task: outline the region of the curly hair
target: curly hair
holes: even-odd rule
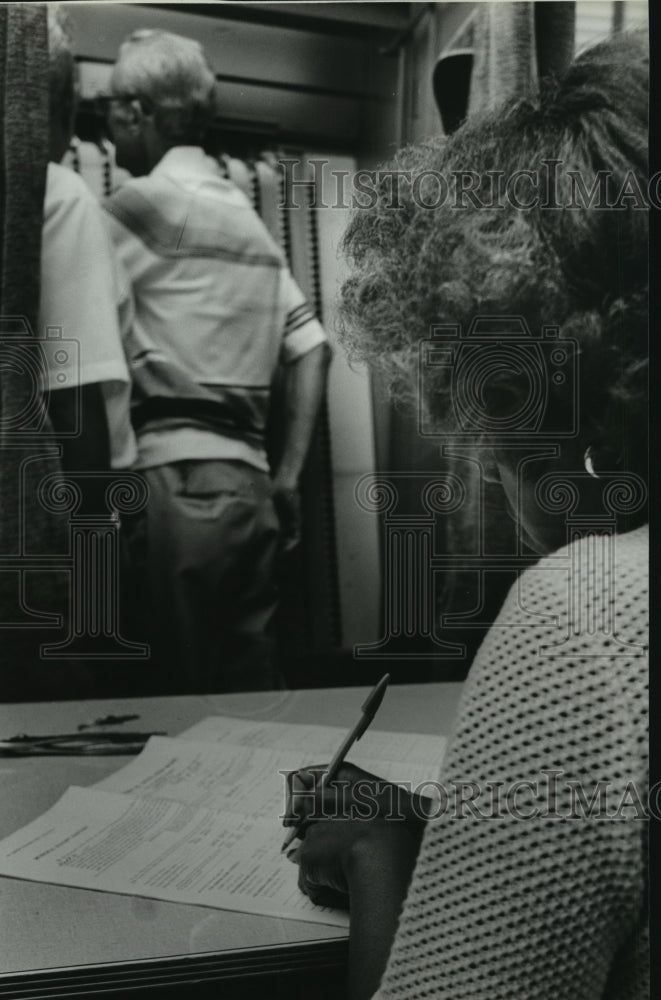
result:
[[[647,209],[639,204],[634,192],[647,190],[648,57],[644,38],[632,32],[592,48],[575,61],[562,79],[544,82],[538,100],[518,100],[468,120],[450,139],[436,139],[402,150],[378,174],[373,207],[355,210],[342,244],[351,272],[342,289],[338,332],[351,357],[385,373],[395,399],[414,399],[420,344],[434,324],[459,324],[465,331],[479,315],[522,315],[532,332],[546,325],[559,326],[562,338],[576,338],[580,358],[579,415],[581,434],[625,454],[628,467],[642,472],[646,465],[647,387]],[[425,404],[448,430],[453,422],[448,375],[436,374]],[[542,167],[546,178],[554,170],[554,189],[535,201],[529,200]],[[552,387],[549,411],[572,404],[565,389]],[[494,411],[505,404],[495,385],[485,398]],[[577,177],[587,189],[595,181],[594,198],[577,199]],[[517,199],[503,196],[512,177],[518,173]],[[508,392],[529,391],[509,374]],[[439,199],[439,175],[447,182],[447,197]],[[472,177],[470,198],[461,188]],[[393,171],[400,171],[394,197]],[[604,194],[609,207],[595,203]]]

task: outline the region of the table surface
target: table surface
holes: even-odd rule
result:
[[[346,929],[321,925],[0,877],[0,975],[110,963],[121,963],[291,945],[346,938]],[[217,695],[0,705],[0,739],[23,733],[44,735],[76,731],[78,725],[109,715],[139,714],[139,719],[116,728],[146,732],[160,730],[173,737],[208,715],[220,714],[270,721],[351,726],[368,688],[355,687]],[[89,786],[127,763],[127,756],[91,757],[41,757],[0,760],[3,808],[0,812],[0,837],[7,836],[51,807],[70,784]],[[448,735],[455,716],[462,686],[458,683],[390,686],[373,728]]]

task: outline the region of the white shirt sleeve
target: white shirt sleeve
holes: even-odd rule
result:
[[[111,442],[113,467],[124,467],[130,463],[135,452],[129,416],[130,380],[120,333],[120,306],[124,317],[131,313],[130,291],[122,281],[100,206],[82,180],[68,168],[52,163],[48,166],[41,253],[41,286],[38,335],[44,354],[48,390],[54,390],[98,382],[103,384]]]
[[[43,339],[48,366],[49,389],[66,387],[62,375],[66,375],[66,386],[113,379],[129,382],[128,371],[121,343],[118,316],[119,292],[116,263],[99,205],[82,181],[68,169],[49,163],[42,238],[39,336]],[[61,346],[67,340],[69,349]]]
[[[283,273],[283,281],[282,292],[285,304],[285,325],[281,356],[285,364],[295,361],[323,343],[327,342],[327,336],[321,325],[316,318],[313,311],[289,270],[285,269]]]

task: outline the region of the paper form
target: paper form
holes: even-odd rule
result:
[[[343,911],[316,906],[297,888],[297,868],[279,853],[283,832],[277,820],[256,820],[245,816],[192,807],[163,799],[147,799],[74,786],[46,813],[0,843],[0,870],[4,875],[89,889],[94,889],[338,926],[348,926],[348,915]]]
[[[348,728],[287,723],[256,721],[226,716],[210,716],[180,734],[178,739],[218,743],[233,743],[276,750],[295,750],[298,754],[298,766],[325,763],[329,761],[346,735]],[[379,761],[382,768],[384,762],[419,763],[432,770],[431,778],[437,778],[446,742],[443,736],[381,731],[368,729],[349,754],[347,760],[358,762],[358,755]]]
[[[330,758],[345,735],[344,728],[256,722],[228,717],[211,717],[177,738],[152,737],[140,755],[92,788],[71,787],[49,811],[0,843],[0,874],[33,880],[346,927],[349,917],[342,911],[315,906],[297,889],[297,867],[279,852],[284,833],[280,819],[285,807],[285,771]],[[349,758],[369,772],[414,788],[437,777],[445,741],[440,737],[376,732],[366,734]]]
[[[274,755],[269,751],[236,745],[222,745],[156,737],[151,737],[140,755],[121,769],[94,785],[98,789],[145,797],[161,797],[203,807],[274,819],[282,815],[285,802],[285,780],[278,770],[295,770],[296,755],[291,752]]]
[[[271,819],[283,817],[286,804],[285,776],[280,772],[296,770],[301,762],[300,751],[272,750],[228,743],[218,744],[152,736],[139,756],[124,767],[95,785],[97,789],[148,798],[158,797],[207,808]],[[403,782],[413,787],[435,777],[436,763],[426,765],[377,760],[361,755],[354,761],[365,769],[391,781]]]

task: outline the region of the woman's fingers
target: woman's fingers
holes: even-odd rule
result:
[[[291,826],[310,818],[317,820],[343,814],[341,795],[345,796],[350,783],[350,778],[339,773],[330,785],[324,784],[328,769],[327,764],[309,766],[287,775],[287,800],[283,825]]]
[[[346,909],[348,905],[348,893],[333,886],[316,882],[314,878],[310,876],[304,867],[299,866],[298,882],[299,888],[315,905]]]
[[[284,827],[290,827],[309,819],[315,821],[333,818],[353,818],[368,819],[384,813],[393,797],[387,790],[397,788],[389,783],[351,763],[345,763],[340,768],[334,779],[329,783],[326,778],[328,765],[310,765],[287,775],[287,799],[283,822]]]
[[[328,765],[321,765],[303,768],[298,771],[288,773],[286,778],[287,796],[283,825],[287,828],[304,821],[309,815],[318,810],[321,800],[319,793],[320,776],[326,771]]]
[[[310,826],[298,850],[299,873],[298,880],[300,889],[319,905],[338,905],[338,897],[347,893],[348,889],[345,872],[346,853],[355,835],[349,828],[349,824],[334,821],[317,823]]]

